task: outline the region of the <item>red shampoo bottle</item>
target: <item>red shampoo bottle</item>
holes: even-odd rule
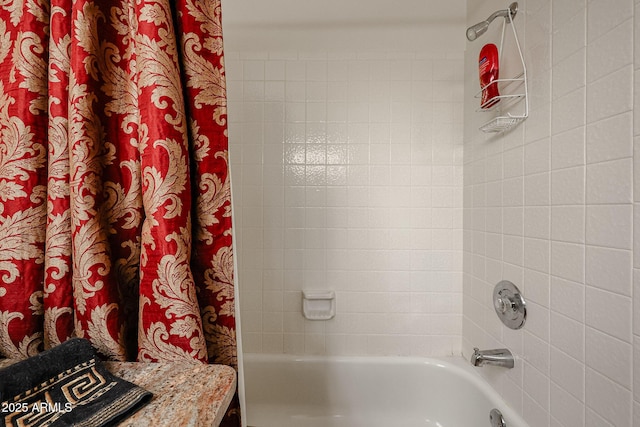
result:
[[[481,50],[479,56],[479,75],[480,85],[482,89],[481,106],[483,109],[487,109],[495,105],[501,99],[497,98],[499,95],[498,85],[496,81],[499,77],[499,65],[498,50],[495,44],[486,44]]]

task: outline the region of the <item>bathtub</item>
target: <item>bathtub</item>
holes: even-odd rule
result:
[[[474,369],[500,369],[495,367],[485,368],[472,368],[469,363],[459,358],[434,359],[371,357],[312,357],[304,356],[245,354],[244,361],[247,425],[251,427],[490,427],[489,414],[494,407],[501,411],[508,427],[528,427],[519,415],[512,410]]]

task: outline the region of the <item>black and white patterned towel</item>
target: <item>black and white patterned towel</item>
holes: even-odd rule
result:
[[[92,345],[86,339],[74,338],[52,349],[0,370],[0,426],[14,427],[60,427],[65,426],[94,427],[113,426],[138,410],[150,400],[152,394],[136,385],[115,376],[108,371],[97,357]]]

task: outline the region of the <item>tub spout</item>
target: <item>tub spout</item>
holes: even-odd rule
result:
[[[514,359],[512,353],[507,349],[478,350],[480,349],[474,347],[474,352],[471,358],[471,364],[474,366],[479,366],[490,365],[508,368],[514,368]]]

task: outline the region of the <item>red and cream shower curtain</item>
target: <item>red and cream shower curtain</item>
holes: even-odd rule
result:
[[[26,358],[75,336],[86,337],[105,357],[115,360],[162,361],[185,359],[236,365],[236,354],[230,193],[227,150],[226,104],[220,0],[1,0],[0,5],[0,355],[12,358]],[[228,426],[238,422],[228,417]]]

